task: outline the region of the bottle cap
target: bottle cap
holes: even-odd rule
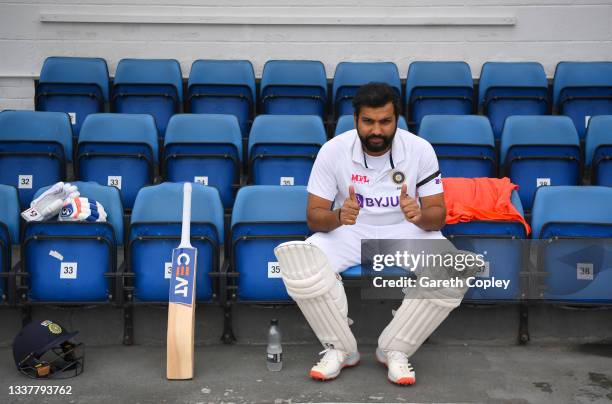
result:
[[[278,325],[278,320],[275,318],[271,320],[270,324],[273,325]]]

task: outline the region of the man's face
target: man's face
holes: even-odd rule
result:
[[[384,154],[391,146],[396,131],[397,123],[394,111],[393,104],[390,102],[381,107],[362,107],[359,116],[355,116],[355,125],[364,150],[369,154],[374,156]]]

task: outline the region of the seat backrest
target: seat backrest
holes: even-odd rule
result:
[[[482,67],[479,82],[479,105],[483,105],[487,91],[491,88],[499,87],[516,88],[537,88],[547,90],[547,78],[543,66],[537,62],[486,62]]]
[[[565,116],[510,116],[506,120],[502,134],[500,150],[500,164],[504,164],[508,150],[512,147],[520,145],[541,145],[570,146],[578,148],[580,143],[576,129],[571,119]]]
[[[325,69],[323,63],[319,61],[297,60],[270,60],[265,63],[263,70],[261,82],[261,93],[264,94],[268,86],[306,86],[319,87],[326,95],[327,91],[327,82]]]
[[[153,154],[154,161],[157,161],[158,151],[158,134],[154,119],[151,115],[145,114],[130,114],[108,113],[102,113],[100,114],[90,114],[84,121],[78,140],[78,145],[89,142],[96,143],[141,143],[149,145]]]
[[[410,64],[407,74],[405,98],[407,106],[413,90],[418,87],[464,87],[473,88],[473,81],[470,68],[466,62],[460,61],[415,61]]]
[[[553,89],[553,103],[557,111],[560,106],[560,96],[562,91],[569,87],[612,87],[612,62],[607,61],[601,62],[574,62],[564,61],[557,64],[554,76]]]
[[[165,182],[157,185],[144,187],[140,190],[136,198],[132,212],[131,223],[182,223],[183,183]],[[210,223],[215,226],[221,243],[224,241],[223,208],[217,188],[205,186],[201,184],[192,183],[191,223]]]
[[[113,226],[117,243],[121,245],[123,242],[123,236],[124,232],[123,225],[123,208],[120,195],[120,191],[115,187],[105,186],[99,184],[95,182],[88,182],[76,181],[71,183],[77,186],[81,197],[86,197],[98,201],[104,208],[107,214],[107,222]],[[35,194],[34,198],[38,197],[49,188],[48,186],[39,189]]]
[[[11,244],[18,244],[20,235],[20,210],[17,189],[14,187],[7,185],[0,184],[0,223],[3,223],[7,228],[10,236]]]
[[[399,73],[396,65],[391,62],[342,62],[337,65],[333,80],[333,100],[336,101],[338,90],[343,87],[357,87],[372,82],[380,82],[387,83],[396,90],[398,94],[401,94],[401,87]]]
[[[590,119],[587,131],[585,145],[585,164],[591,166],[595,152],[598,147],[604,145],[612,145],[612,115],[603,115],[601,116],[595,116]]]
[[[354,120],[354,115],[343,115],[338,118],[335,129],[334,134],[336,136],[345,132],[355,129]],[[398,127],[405,130],[409,130],[404,116],[400,115],[398,121]]]
[[[114,86],[126,84],[156,84],[171,85],[176,88],[179,101],[183,101],[182,76],[181,69],[177,60],[171,59],[121,59],[118,64],[113,82]]]
[[[612,188],[601,186],[553,186],[551,187],[540,187],[536,193],[532,214],[532,224],[533,238],[541,238],[544,227],[547,223],[563,222],[568,223],[582,223],[612,225]]]
[[[109,77],[108,68],[105,60],[101,58],[67,57],[47,57],[44,62],[40,74],[39,83],[64,83],[87,84],[95,84],[99,86],[105,101],[109,101]]]
[[[485,116],[467,115],[427,115],[422,119],[419,131],[419,136],[434,144],[484,145],[494,147],[494,135],[489,121]]]
[[[165,146],[180,143],[224,143],[233,144],[236,148],[240,162],[242,159],[242,138],[239,123],[236,117],[232,115],[218,114],[176,114],[169,121],[164,141]]]
[[[25,111],[24,110],[12,111],[7,110],[0,113],[0,141],[32,141],[57,142],[63,146],[65,161],[72,161],[72,128],[68,114],[59,112]]]
[[[231,222],[231,226],[242,223],[254,223],[261,222],[265,223],[274,222],[306,222],[306,207],[308,195],[305,186],[296,186],[288,187],[284,186],[262,185],[254,185],[252,186],[244,186],[238,191],[232,214]]]
[[[251,62],[247,60],[204,60],[200,59],[193,62],[188,81],[188,88],[197,85],[213,85],[217,86],[224,85],[239,85],[248,87],[251,91],[252,97],[252,101],[255,101],[256,97],[255,75]]]
[[[250,153],[255,144],[266,143],[289,143],[312,144],[322,145],[327,141],[326,134],[322,119],[318,116],[308,115],[260,115],[254,120],[249,137],[248,149]]]

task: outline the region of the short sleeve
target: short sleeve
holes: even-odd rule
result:
[[[318,153],[312,168],[307,187],[308,192],[315,195],[330,201],[334,201],[338,191],[337,182],[336,182],[332,163],[333,153],[328,143],[323,146]]]
[[[420,197],[433,195],[443,193],[443,187],[437,157],[433,148],[428,142],[424,142],[423,151],[419,163],[418,177],[416,186],[418,194]]]

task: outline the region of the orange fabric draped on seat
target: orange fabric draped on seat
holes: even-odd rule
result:
[[[512,191],[518,189],[518,185],[513,184],[508,177],[500,178],[443,178],[444,195],[447,213],[445,223],[450,224],[480,220],[520,221],[524,226],[528,235],[531,231],[529,225],[511,202]]]

